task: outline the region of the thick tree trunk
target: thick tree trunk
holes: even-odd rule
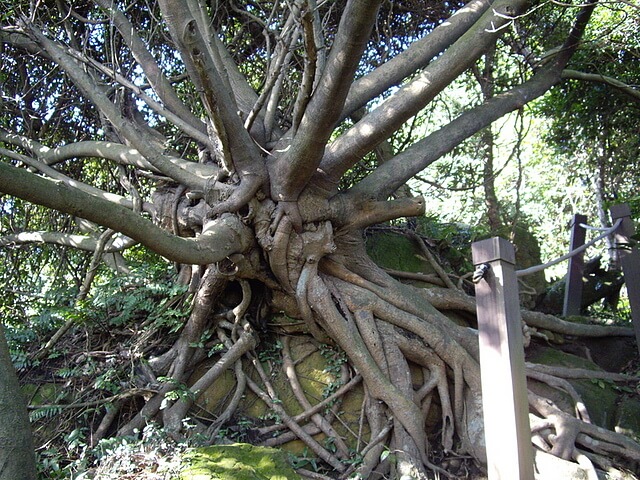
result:
[[[183,421],[200,394],[231,367],[238,382],[222,414],[202,422],[194,416],[195,428],[211,433],[231,422],[247,387],[281,420],[262,429],[288,429],[334,472],[359,473],[363,479],[380,467],[396,477],[426,478],[429,471],[442,471],[434,463],[451,454],[484,461],[477,334],[452,322],[442,311],[450,308],[474,314],[474,300],[450,284],[448,290],[411,288],[393,279],[367,257],[363,229],[375,224],[424,214],[424,198],[389,198],[416,174],[497,119],[539,97],[560,81],[561,73],[578,44],[594,5],[584,6],[562,47],[523,84],[492,94],[493,45],[528,2],[521,0],[471,1],[457,19],[443,23],[408,53],[351,87],[374,28],[380,0],[348,0],[335,27],[324,67],[316,72],[308,58],[300,101],[293,105],[294,118],[276,119],[275,111],[287,118],[290,103],[268,77],[259,98],[251,87],[259,74],[243,79],[215,32],[210,5],[195,1],[158,0],[164,23],[157,31],[171,34],[169,49],[178,48],[194,96],[160,75],[152,54],[143,50],[148,35],[135,36],[127,15],[113,12],[114,23],[161,104],[87,52],[70,49],[37,23],[16,19],[16,25],[0,33],[2,41],[53,62],[97,110],[122,144],[91,140],[71,146],[67,138],[45,140],[64,145],[52,150],[19,134],[0,132],[0,140],[17,151],[2,150],[11,160],[0,162],[0,191],[111,228],[191,270],[195,294],[192,312],[173,348],[144,350],[158,357],[139,361],[142,384],[155,393],[143,406],[136,401],[119,433],[128,435],[152,419],[162,422],[169,433],[180,437],[185,426]],[[257,348],[273,342],[259,309],[283,313],[318,341],[340,346],[345,355],[344,387],[358,376],[365,388],[357,448],[364,462],[358,467],[346,458],[344,444],[335,452],[319,443],[311,432],[331,430],[319,410],[308,413],[314,424],[285,408]],[[402,151],[346,191],[337,191],[340,180],[488,51],[484,102]],[[0,398],[0,479],[36,478],[28,422],[4,339],[0,339],[2,378],[6,382]],[[567,418],[532,395],[531,403],[544,426],[536,434],[549,449],[567,457],[596,442],[602,450],[640,460],[640,446],[621,436],[592,428],[581,418]],[[80,156],[98,157],[143,170],[140,174],[161,182],[151,204],[143,204],[134,188],[125,187],[133,200],[86,185],[48,164]],[[341,118],[407,78],[406,82],[341,135],[334,137]],[[113,87],[128,89],[131,98],[145,102],[154,113],[147,124],[142,109],[132,113],[105,91]],[[489,215],[494,230],[500,219],[489,150],[485,175]],[[595,326],[577,326],[523,314],[530,326],[572,333]],[[192,369],[208,353],[219,358],[192,386],[184,385]],[[319,52],[308,23],[302,19],[293,36],[305,34],[308,54]],[[433,441],[426,427],[429,410],[440,416],[441,436]],[[262,25],[266,40],[294,46],[284,29],[279,35]],[[288,88],[298,92],[297,72],[271,63],[280,79],[293,72]],[[304,2],[295,2],[281,14],[294,20]],[[379,445],[390,447],[396,463],[384,460]],[[174,128],[151,128],[161,116]],[[107,414],[98,428],[105,432],[114,416]],[[379,92],[371,79],[388,77]],[[184,160],[172,153],[181,144]],[[104,0],[96,0],[103,7],[115,8]],[[155,213],[153,222],[140,213]],[[157,142],[161,129],[168,136]],[[410,366],[421,372],[412,377]],[[303,86],[316,85],[312,93]]]
[[[35,458],[30,424],[24,399],[21,393],[18,381],[9,353],[9,349],[4,333],[4,327],[0,322],[0,378],[2,382],[0,390],[0,480],[36,480]]]

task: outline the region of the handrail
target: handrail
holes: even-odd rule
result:
[[[615,222],[613,226],[607,229],[601,234],[595,238],[581,246],[564,255],[544,264],[534,266],[524,269],[516,271],[516,276],[521,277],[542,271],[551,266],[555,265],[572,257],[582,252],[594,244],[598,241],[614,232],[619,227],[622,222],[621,218]]]

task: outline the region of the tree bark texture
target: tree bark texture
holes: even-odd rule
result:
[[[9,348],[5,336],[4,327],[0,322],[0,378],[2,382],[2,388],[0,388],[0,480],[14,480],[19,479],[36,480],[36,469],[34,449],[30,424],[25,400],[22,394],[18,379],[10,357]]]
[[[17,124],[0,130],[0,192],[93,222],[95,229],[83,241],[75,231],[48,235],[13,231],[0,245],[32,241],[52,242],[92,250],[102,227],[119,233],[104,251],[118,251],[138,242],[175,263],[194,298],[193,308],[172,346],[139,364],[140,376],[153,391],[117,431],[129,435],[152,419],[161,422],[176,439],[185,434],[183,420],[206,386],[231,369],[237,381],[221,416],[202,428],[213,437],[233,416],[247,390],[277,413],[283,424],[262,426],[264,435],[285,427],[336,472],[368,474],[380,466],[400,478],[424,478],[443,469],[432,463],[434,448],[424,424],[437,403],[441,427],[437,451],[446,456],[453,451],[482,462],[484,450],[477,338],[473,330],[456,325],[441,312],[450,309],[474,313],[475,301],[446,280],[447,289],[417,289],[396,281],[367,257],[365,229],[371,225],[424,214],[426,198],[392,197],[411,178],[500,117],[520,108],[558,84],[594,6],[582,6],[558,53],[523,82],[494,93],[490,71],[485,77],[489,90],[482,102],[385,161],[344,189],[338,183],[405,124],[484,55],[493,56],[496,42],[528,5],[522,0],[472,0],[447,22],[435,23],[423,39],[407,36],[409,45],[390,62],[377,66],[366,64],[373,32],[379,33],[380,11],[395,2],[348,0],[343,7],[303,0],[273,4],[264,20],[252,8],[219,10],[196,0],[159,0],[151,16],[136,9],[119,11],[118,4],[96,0],[95,18],[110,18],[118,42],[103,45],[106,54],[83,47],[105,35],[81,35],[95,24],[76,11],[61,22],[80,22],[82,28],[61,30],[32,11],[33,22],[22,16],[0,30],[0,41],[12,51],[27,52],[53,72],[62,72],[70,90],[59,97],[80,98],[92,106],[85,113],[93,128],[74,139],[40,135]],[[285,314],[316,342],[341,347],[349,361],[341,372],[344,387],[363,381],[362,432],[358,437],[362,464],[347,461],[348,449],[338,441],[334,452],[314,439],[315,432],[331,432],[339,409],[320,412],[297,392],[303,415],[286,411],[256,350],[270,339],[264,312]],[[619,439],[561,418],[531,397],[537,414],[547,422],[545,442],[564,454],[585,446],[589,440],[574,433],[581,428],[610,447]],[[622,330],[570,324],[542,314],[522,313],[527,325],[578,335],[602,335]],[[180,390],[193,368],[207,355],[200,343],[215,343],[219,357],[200,381]],[[486,153],[487,191],[492,222],[497,224],[499,214],[492,184],[491,152]],[[75,163],[91,165],[96,158],[101,169],[92,182],[100,186],[120,172],[108,192],[91,184],[89,173],[71,168]],[[248,53],[234,36],[248,32],[260,47]],[[381,444],[393,449],[395,462],[381,460]],[[0,422],[14,422],[16,413],[8,410]],[[640,447],[630,442],[628,457],[635,458]],[[109,428],[112,414],[100,424],[100,435]],[[422,376],[410,377],[409,365],[419,368]],[[294,365],[289,382],[297,389]],[[560,428],[568,423],[574,428],[569,433]],[[226,17],[239,21],[225,26]],[[158,386],[161,376],[170,380]]]

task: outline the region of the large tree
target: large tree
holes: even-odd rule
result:
[[[398,193],[408,180],[503,115],[519,109],[560,82],[573,54],[577,51],[596,3],[545,4],[530,13],[521,0],[472,0],[467,3],[445,2],[358,0],[315,2],[159,0],[138,6],[112,0],[4,2],[1,17],[2,95],[0,191],[6,195],[2,210],[9,216],[30,201],[79,220],[56,232],[27,232],[17,226],[2,243],[49,242],[94,252],[94,258],[141,244],[179,265],[182,281],[194,285],[194,306],[172,348],[148,360],[153,373],[172,377],[119,432],[130,433],[154,417],[177,435],[194,397],[184,395],[168,406],[167,394],[187,377],[200,354],[195,346],[206,329],[216,331],[227,347],[218,364],[191,389],[199,392],[230,366],[243,378],[241,359],[253,351],[261,336],[246,320],[251,298],[261,295],[269,309],[303,321],[308,332],[319,341],[339,345],[366,386],[367,400],[364,416],[371,433],[359,471],[365,478],[380,461],[386,444],[396,453],[395,474],[424,478],[428,469],[437,469],[430,460],[423,401],[429,392],[437,392],[442,413],[441,448],[484,459],[477,337],[472,329],[457,326],[441,312],[448,309],[474,311],[474,300],[459,290],[418,289],[399,283],[372,262],[366,255],[363,230],[375,224],[423,214],[426,199]],[[485,55],[495,55],[498,40],[511,48],[510,62],[521,62],[526,74],[522,83],[505,83],[449,123],[432,127],[432,133],[393,153],[385,142]],[[586,446],[596,453],[640,461],[640,446],[622,435],[603,430],[563,412],[531,392],[530,403],[551,452],[567,459],[577,458]],[[287,426],[336,472],[348,471],[347,459],[324,448],[290,418],[270,392],[244,379],[238,382],[238,397],[247,383],[282,416]],[[608,334],[612,329],[576,327],[549,317],[525,313],[526,323],[568,333]],[[211,316],[232,286],[242,292],[238,303],[226,316]],[[538,27],[550,30],[545,41],[529,45],[526,31]],[[408,374],[410,362],[422,367],[426,375],[417,390]],[[537,379],[556,380],[536,372]],[[327,433],[331,428],[314,418]]]

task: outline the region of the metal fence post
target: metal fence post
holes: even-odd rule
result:
[[[582,304],[583,276],[584,262],[584,254],[583,252],[573,256],[569,259],[568,268],[565,284],[565,292],[563,308],[563,316],[580,315]],[[587,220],[587,216],[580,214],[575,214],[572,221],[569,251],[571,252],[585,244],[586,230],[579,224],[586,224]]]
[[[611,206],[610,211],[613,222],[622,219],[622,223],[614,233],[616,246],[621,264],[630,305],[632,318],[638,349],[640,352],[640,253],[637,246],[633,245],[631,237],[635,234],[635,227],[631,215],[630,207],[626,204]]]
[[[533,453],[528,412],[528,406],[518,287],[515,271],[515,252],[512,244],[503,238],[495,237],[472,244],[473,262],[477,269],[476,297],[480,352],[483,405],[489,480],[533,480]]]

